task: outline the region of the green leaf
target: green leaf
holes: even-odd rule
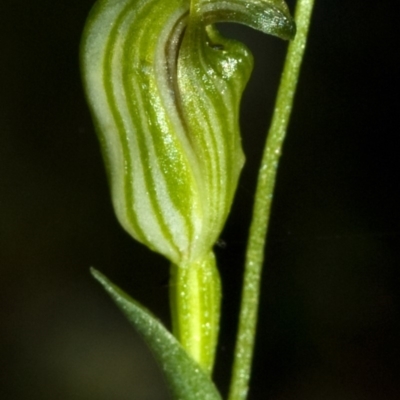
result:
[[[212,381],[199,365],[190,358],[185,351],[177,341],[153,315],[141,305],[130,297],[122,290],[117,286],[111,282],[102,274],[98,271],[92,268],[91,272],[94,277],[104,288],[118,307],[125,315],[132,325],[133,325],[149,346],[163,371],[173,398],[177,400],[222,400]]]

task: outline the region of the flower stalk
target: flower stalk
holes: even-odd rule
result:
[[[234,363],[229,396],[229,400],[243,400],[247,398],[253,355],[260,291],[260,286],[267,232],[279,160],[282,152],[282,148],[290,118],[301,65],[305,49],[314,2],[314,0],[298,0],[296,5],[295,18],[297,30],[295,38],[289,44],[274,111],[259,172],[252,218],[246,255],[244,276],[239,319],[239,326],[234,356]]]
[[[174,335],[182,345],[203,368],[210,375],[214,362],[219,329],[221,294],[221,284],[214,254],[210,251],[209,256],[198,262],[187,265],[171,265],[170,282],[170,296],[173,332]]]

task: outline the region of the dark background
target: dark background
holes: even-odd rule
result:
[[[392,400],[400,398],[399,356],[399,293],[400,229],[399,222],[398,69],[395,57],[398,52],[398,6],[396,1],[317,1],[292,120],[280,167],[268,243],[253,378],[249,400]],[[0,0],[0,399],[5,400],[163,400],[168,398],[161,375],[144,344],[89,275],[89,266],[97,267],[168,324],[168,262],[130,239],[119,226],[112,211],[99,147],[84,99],[79,76],[78,49],[81,32],[93,0]],[[242,132],[247,161],[233,209],[216,251],[224,285],[223,318],[215,378],[222,392],[226,393],[231,362],[244,253],[256,175],[287,43],[239,26],[224,26],[225,33],[243,39],[255,54],[255,73],[243,99]]]

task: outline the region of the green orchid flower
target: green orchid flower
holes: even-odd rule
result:
[[[174,334],[188,354],[210,375],[213,366],[218,333],[221,290],[215,259],[212,248],[219,236],[230,210],[244,160],[239,130],[239,109],[241,96],[251,73],[253,62],[250,52],[242,43],[221,37],[214,24],[218,22],[237,22],[285,39],[293,38],[296,27],[283,0],[99,0],[91,11],[84,33],[81,52],[82,74],[87,97],[101,145],[108,175],[113,204],[119,222],[131,236],[151,249],[165,256],[171,263],[171,302]]]

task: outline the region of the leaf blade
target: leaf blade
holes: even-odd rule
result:
[[[152,315],[147,309],[131,298],[121,289],[109,280],[105,276],[95,269],[91,267],[91,273],[95,279],[99,282],[129,321],[143,338],[152,351],[155,357],[163,371],[172,395],[175,400],[222,400],[215,386],[211,380],[198,364],[193,361],[170,332],[166,330],[159,320]]]

